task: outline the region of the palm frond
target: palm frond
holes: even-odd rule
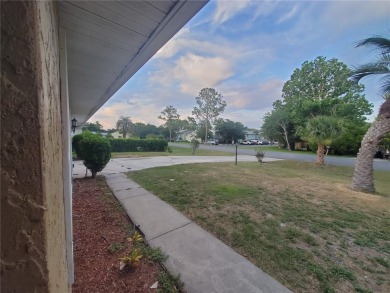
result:
[[[376,75],[381,74],[379,75],[385,74],[389,74],[390,72],[389,66],[386,65],[381,62],[374,62],[376,63],[371,63],[365,64],[356,68],[351,76],[351,78],[354,82],[358,82],[363,78],[370,75]]]
[[[351,78],[354,82],[358,83],[361,79],[369,76],[378,75],[383,75],[380,82],[381,83],[380,94],[386,96],[390,94],[390,39],[383,37],[379,36],[375,36],[358,42],[356,47],[365,46],[372,47],[381,50],[381,54],[376,62],[370,63],[356,67],[352,73]]]
[[[358,42],[356,45],[356,47],[366,46],[371,47],[373,47],[374,51],[376,49],[382,50],[383,53],[388,54],[390,53],[390,39],[384,37],[378,36],[373,36],[375,37],[368,38]]]

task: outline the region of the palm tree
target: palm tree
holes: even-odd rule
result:
[[[379,58],[376,62],[366,64],[361,66],[356,69],[351,77],[354,81],[359,82],[362,78],[374,75],[382,75],[381,84],[381,92],[385,98],[386,101],[381,105],[379,113],[376,119],[372,124],[363,138],[356,161],[354,174],[352,182],[352,187],[354,190],[368,192],[375,192],[373,173],[373,159],[379,144],[386,134],[390,132],[390,39],[378,36],[366,39],[358,43],[356,47],[364,46],[368,46],[381,51]]]
[[[317,158],[315,164],[318,165],[325,165],[325,146],[331,144],[332,140],[342,135],[344,130],[343,123],[342,119],[334,116],[328,116],[320,115],[311,118],[307,121],[305,129],[303,130],[302,137],[309,141],[309,143],[313,143],[317,144]]]
[[[126,116],[121,116],[119,120],[117,121],[116,126],[116,127],[123,136],[123,138],[126,138],[127,133],[128,133],[133,125],[132,121],[131,121],[130,117]]]

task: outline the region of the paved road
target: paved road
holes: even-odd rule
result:
[[[265,156],[269,158],[274,158],[292,160],[296,160],[308,162],[315,162],[315,154],[305,154],[294,152],[289,153],[287,152],[283,152],[267,151],[267,146],[260,146],[266,150]],[[351,158],[332,156],[327,156],[325,160],[327,164],[342,166],[349,166],[353,167],[355,164],[356,158]],[[200,149],[218,150],[235,153],[235,149],[234,146],[228,145],[220,145],[216,146],[212,145],[200,145]],[[390,160],[374,159],[374,170],[390,171]],[[254,150],[259,146],[246,146],[238,145],[238,154],[243,155],[254,155]],[[187,144],[171,143],[168,145],[180,147],[190,148],[191,146]]]

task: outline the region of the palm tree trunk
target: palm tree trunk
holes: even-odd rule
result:
[[[318,165],[323,165],[325,164],[324,157],[325,145],[323,144],[318,144],[317,151],[317,158],[315,164]]]
[[[285,127],[281,126],[284,132],[286,142],[287,146],[287,148],[290,152],[291,151],[291,147],[289,142],[288,137],[287,127],[285,126],[283,126]]]
[[[373,159],[375,154],[377,150],[378,145],[383,138],[390,130],[390,117],[385,117],[380,115],[377,120],[373,122],[371,126],[365,135],[362,141],[356,161],[354,174],[352,184],[352,189],[359,191],[368,192],[375,192],[373,173]]]

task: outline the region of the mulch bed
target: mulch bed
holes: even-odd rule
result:
[[[144,258],[136,269],[119,271],[119,258],[130,252],[132,244],[126,240],[130,235],[133,226],[126,214],[120,207],[104,181],[100,179],[84,178],[86,179],[75,179],[73,187],[73,223],[74,245],[75,280],[72,288],[72,292],[92,292],[96,293],[103,292],[154,292],[158,290],[149,288],[156,282],[158,273],[163,270],[159,265]],[[119,250],[111,253],[108,247],[115,243],[124,246]]]

